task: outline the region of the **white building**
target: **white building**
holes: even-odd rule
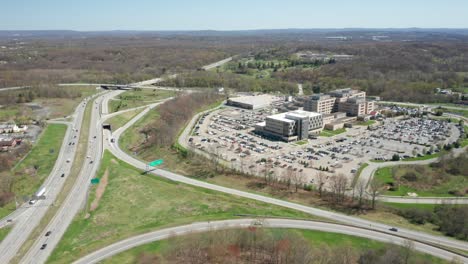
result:
[[[259,123],[255,126],[255,130],[257,133],[286,141],[291,141],[304,139],[308,138],[309,132],[316,133],[321,131],[323,127],[323,119],[322,114],[318,113],[299,110],[268,116],[264,122]]]

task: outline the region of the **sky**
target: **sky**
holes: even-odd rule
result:
[[[0,0],[0,30],[43,30],[60,29],[90,31],[109,30],[236,30],[259,29],[310,28],[406,28],[410,27],[431,28],[468,28],[468,0],[232,0],[228,1],[216,0],[74,0]]]

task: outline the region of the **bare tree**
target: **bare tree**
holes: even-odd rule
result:
[[[346,188],[347,186],[347,179],[344,175],[340,174],[339,175],[335,175],[331,177],[331,186],[330,186],[333,198],[333,202],[337,204],[340,204],[344,202]]]
[[[322,172],[320,172],[318,173],[317,182],[317,187],[319,194],[320,197],[322,197],[323,192],[323,188],[325,184],[326,179],[326,175]]]
[[[374,177],[371,181],[369,185],[369,190],[371,197],[371,203],[372,209],[375,209],[376,200],[382,187],[382,183]]]
[[[295,188],[295,192],[298,192],[298,188],[303,184],[304,184],[304,179],[305,177],[303,173],[301,172],[293,171],[292,178],[293,176],[293,181]]]
[[[355,192],[356,196],[357,194],[358,203],[358,207],[361,208],[362,206],[364,195],[365,195],[366,187],[367,184],[366,184],[365,180],[361,179],[359,179],[354,188]]]
[[[408,264],[409,262],[409,260],[413,253],[414,249],[414,242],[410,240],[405,240],[403,246],[402,252],[402,256],[404,264]]]

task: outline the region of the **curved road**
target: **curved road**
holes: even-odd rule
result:
[[[371,228],[377,231],[386,232],[391,226],[339,213],[328,211],[307,206],[260,195],[238,190],[212,184],[190,178],[161,169],[155,169],[150,172],[154,174],[171,180],[187,184],[217,191],[251,199],[301,211],[310,214],[340,222],[366,228]],[[150,109],[146,109],[112,134],[115,139],[115,144],[108,141],[103,145],[110,150],[117,158],[142,170],[146,170],[146,163],[134,158],[121,150],[118,144],[120,135],[146,113]],[[408,238],[415,239],[429,243],[439,244],[454,248],[465,250],[468,248],[468,243],[441,236],[432,235],[420,232],[413,231],[406,229],[400,229],[399,234]]]
[[[408,203],[431,204],[451,203],[454,204],[468,204],[468,197],[414,197],[384,196],[379,196],[376,198],[380,201],[398,203]],[[377,163],[375,162],[369,162],[367,167],[363,169],[359,177],[359,181],[363,181],[368,184],[372,179],[376,171],[380,168],[401,165],[424,165],[436,162],[439,158],[435,158],[431,159],[412,161],[404,161],[382,162]],[[466,151],[467,147],[463,148],[451,150],[457,155],[465,151]]]
[[[224,229],[245,228],[254,225],[260,224],[265,227],[270,228],[289,228],[311,230],[315,230],[349,235],[361,237],[387,243],[392,243],[397,245],[404,246],[407,240],[393,234],[383,233],[355,227],[322,222],[284,219],[263,219],[263,221],[255,219],[236,219],[234,220],[228,220],[208,222],[201,222],[175,227],[163,229],[132,237],[126,239],[113,244],[96,251],[74,262],[74,264],[88,264],[97,263],[107,258],[135,247],[156,241],[166,239],[170,237],[184,235],[196,232],[204,232],[216,229]],[[465,263],[468,262],[468,258],[443,250],[439,248],[418,242],[413,242],[415,250],[441,258],[448,260],[457,259]]]

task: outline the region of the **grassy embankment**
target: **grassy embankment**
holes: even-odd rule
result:
[[[0,229],[0,242],[7,236],[12,227],[4,227]]]
[[[463,188],[467,185],[467,181],[466,177],[460,176],[449,176],[449,180],[433,186],[422,186],[425,188],[416,188],[408,185],[403,181],[397,181],[396,178],[401,177],[406,173],[411,172],[420,175],[414,168],[414,166],[406,166],[389,167],[385,167],[378,169],[375,173],[374,177],[387,186],[394,186],[393,190],[390,188],[382,193],[385,195],[398,196],[406,196],[410,193],[415,193],[419,196],[424,197],[454,197],[454,195],[449,193],[449,191]],[[416,165],[424,167],[430,171],[429,165]]]
[[[125,92],[121,94],[114,100],[109,100],[109,108],[110,112],[114,112],[118,111],[132,108],[148,104],[176,95],[176,92],[172,91],[165,90],[149,89],[142,89],[140,90],[130,90]]]
[[[342,129],[333,130],[335,131],[327,130],[322,130],[319,135],[319,136],[328,137],[332,137],[342,133],[346,132],[346,128],[340,128]]]
[[[331,252],[342,249],[344,247],[352,247],[352,251],[358,254],[370,250],[380,251],[384,249],[386,245],[385,243],[354,236],[311,230],[289,229],[270,229],[266,228],[261,231],[271,233],[275,237],[282,236],[290,234],[293,235],[297,235],[302,238],[308,243],[311,248],[315,248],[324,247],[330,249]],[[174,240],[161,240],[133,248],[121,253],[103,261],[104,264],[118,263],[123,264],[138,263],[140,257],[144,254],[153,254],[157,256],[161,259],[161,256],[170,251]],[[427,261],[430,263],[446,263],[445,261],[423,253],[414,252],[411,261]]]
[[[170,181],[151,174],[146,174],[130,165],[118,160],[106,151],[97,176],[101,181],[99,185],[92,187],[88,205],[88,213],[79,214],[70,226],[49,260],[50,263],[68,263],[97,249],[125,238],[165,227],[174,226],[200,221],[236,218],[236,214],[245,214],[308,218],[314,218],[307,214],[268,204]]]
[[[113,131],[114,131],[119,128],[126,124],[129,121],[145,109],[143,108],[139,109],[133,110],[126,112],[125,112],[110,118],[107,121],[106,119],[106,123],[109,123],[111,126]]]
[[[12,191],[18,197],[31,195],[35,193],[45,179],[51,172],[59,153],[62,142],[67,129],[65,125],[59,124],[49,124],[44,130],[31,150],[27,155],[12,171],[14,175],[12,186]],[[15,209],[15,202],[13,201],[0,208],[0,218],[5,216]]]

